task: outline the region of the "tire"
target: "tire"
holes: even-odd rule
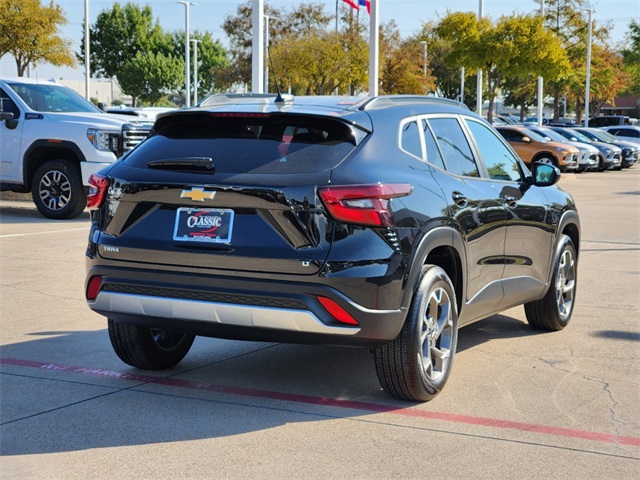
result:
[[[539,162],[545,164],[551,165],[557,167],[558,167],[557,161],[553,158],[547,155],[542,155],[542,156],[535,159],[534,162]]]
[[[569,322],[574,308],[577,283],[577,256],[574,244],[568,236],[562,235],[557,255],[554,261],[554,266],[552,282],[546,294],[542,299],[524,304],[527,322],[535,329],[553,331],[562,330]]]
[[[190,349],[195,337],[192,335],[142,327],[124,323],[117,323],[109,318],[108,323],[109,335],[113,349],[120,359],[127,364],[137,368],[148,370],[162,370],[170,368],[176,365],[183,359]]]
[[[41,165],[36,172],[32,182],[32,198],[38,210],[43,216],[53,219],[69,219],[77,217],[84,209],[86,205],[86,197],[79,169],[71,163],[63,160],[49,160]]]
[[[443,269],[436,266],[425,266],[417,288],[414,294],[406,321],[398,337],[393,341],[374,349],[374,357],[377,376],[385,392],[398,399],[413,401],[430,401],[443,389],[451,371],[456,348],[458,331],[457,326],[458,316],[455,292],[451,281]],[[438,318],[433,319],[434,309]]]

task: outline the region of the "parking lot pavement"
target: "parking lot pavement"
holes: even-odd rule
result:
[[[66,223],[42,219],[29,202],[0,199],[0,243],[2,296],[0,330],[0,478],[411,478],[516,478],[627,479],[640,477],[640,200],[640,167],[622,171],[562,176],[561,185],[574,195],[581,215],[582,229],[577,306],[571,323],[563,332],[541,333],[528,328],[521,306],[462,329],[453,373],[443,393],[427,405],[395,401],[380,391],[369,350],[360,349],[239,342],[198,338],[186,359],[176,368],[161,372],[143,372],[122,364],[111,350],[104,318],[90,311],[83,298],[84,267],[88,214]]]

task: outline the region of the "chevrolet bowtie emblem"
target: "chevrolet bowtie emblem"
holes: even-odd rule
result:
[[[194,201],[202,202],[206,199],[210,199],[210,200],[214,199],[216,192],[214,191],[207,191],[201,188],[193,188],[190,190],[182,190],[180,198],[189,198]]]

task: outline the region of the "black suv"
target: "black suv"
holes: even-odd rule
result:
[[[196,335],[234,339],[372,347],[378,379],[390,396],[423,402],[432,398],[444,387],[452,367],[459,327],[523,303],[529,323],[537,329],[560,330],[569,322],[575,300],[580,227],[572,197],[554,186],[561,173],[553,165],[533,164],[533,175],[491,126],[456,102],[426,97],[398,96],[369,98],[343,97],[219,97],[209,100],[200,107],[159,116],[151,136],[113,166],[94,176],[88,202],[93,209],[87,256],[86,298],[91,309],[107,317],[110,337],[115,352],[126,364],[145,369],[164,369],[176,365],[186,355]]]

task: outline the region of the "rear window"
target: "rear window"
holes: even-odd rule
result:
[[[281,174],[292,173],[309,173],[333,168],[339,163],[355,148],[359,132],[340,122],[319,118],[287,115],[267,116],[234,116],[230,114],[223,116],[198,114],[177,118],[164,118],[157,132],[136,148],[123,162],[127,165],[145,169],[149,162],[197,157],[210,157],[213,161],[217,173]]]

